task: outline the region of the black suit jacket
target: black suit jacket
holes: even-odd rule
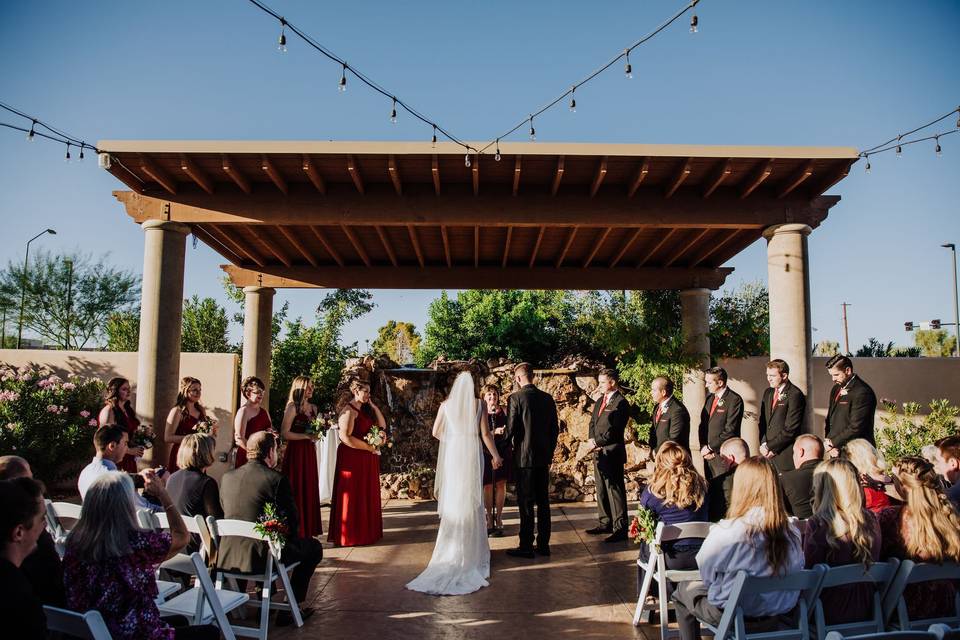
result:
[[[649,438],[649,445],[652,452],[656,451],[660,445],[667,441],[672,441],[678,443],[685,449],[689,451],[690,445],[690,415],[684,404],[672,395],[668,401],[666,410],[660,415],[659,420],[652,423]],[[656,417],[657,408],[655,405],[652,416]]]
[[[806,519],[812,516],[813,512],[812,505],[812,482],[814,471],[821,460],[810,460],[803,463],[799,468],[784,473],[779,477],[784,491],[785,505],[788,513],[801,519]]]
[[[289,537],[295,537],[299,522],[299,516],[288,478],[257,460],[251,460],[241,467],[225,473],[221,480],[220,494],[225,518],[255,522],[263,513],[264,506],[268,503],[273,503],[285,518],[291,533]],[[264,571],[268,551],[264,543],[247,538],[225,537],[221,541],[217,564],[218,568],[230,571],[250,573]]]
[[[767,443],[767,448],[776,455],[772,460],[778,471],[782,473],[793,470],[792,451],[794,442],[802,431],[806,400],[805,396],[799,388],[788,380],[775,409],[772,405],[774,396],[774,389],[769,387],[765,390],[761,404],[759,425],[760,443]]]
[[[630,405],[624,396],[618,391],[614,391],[601,414],[600,409],[602,397],[595,401],[589,428],[589,435],[600,448],[597,454],[597,465],[600,470],[622,473],[626,460],[626,452],[624,440],[624,432],[630,416]]]
[[[710,414],[710,409],[713,403],[714,394],[708,394],[701,414],[699,429],[699,436],[701,447],[707,444],[714,453],[719,454],[721,445],[728,439],[740,436],[742,419],[744,411],[744,404],[741,396],[728,387],[723,393],[721,399],[712,416]]]
[[[845,385],[846,394],[841,393],[841,385],[834,384],[830,391],[829,404],[825,427],[826,438],[830,439],[834,446],[840,448],[852,439],[862,438],[874,445],[874,417],[877,401],[874,391],[859,376],[855,376]]]
[[[508,403],[508,432],[514,449],[515,465],[520,468],[550,467],[559,434],[559,423],[556,405],[552,397],[531,383],[510,395]]]

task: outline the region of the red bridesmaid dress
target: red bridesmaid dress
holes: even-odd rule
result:
[[[243,436],[245,440],[254,434],[261,431],[265,431],[271,428],[271,424],[268,412],[262,406],[258,414],[247,422]],[[238,447],[236,456],[235,467],[238,468],[246,464],[247,460],[246,450]]]
[[[114,420],[114,424],[124,427],[128,434],[128,447],[133,448],[133,439],[137,429],[141,424],[128,401],[123,408],[116,406],[111,407],[111,413]],[[127,453],[118,465],[119,470],[131,473],[138,473],[136,460],[136,456]]]
[[[322,523],[319,490],[319,478],[315,444],[313,440],[297,440],[287,441],[282,464],[282,472],[289,480],[299,515],[299,530],[298,537],[309,538],[322,534]],[[304,434],[312,418],[305,414],[298,412],[291,426],[292,433]]]
[[[196,426],[201,420],[194,417],[188,412],[181,412],[181,418],[174,435],[181,436],[186,436],[193,433]],[[176,461],[181,442],[177,442],[172,445],[170,450],[167,468],[170,473],[176,472],[179,468]]]
[[[331,516],[328,540],[342,546],[352,546],[373,544],[383,537],[383,532],[380,495],[379,464],[379,455],[365,450],[352,448],[341,442],[338,448],[331,509]],[[362,440],[374,424],[374,419],[351,403],[351,407],[359,412],[354,423],[352,436]]]

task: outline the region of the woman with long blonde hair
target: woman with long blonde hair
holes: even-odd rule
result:
[[[180,468],[177,459],[178,451],[184,438],[188,435],[194,433],[197,425],[206,419],[206,413],[200,402],[202,387],[200,379],[188,376],[182,378],[175,406],[168,413],[164,434],[164,439],[167,443],[171,444],[167,467],[169,471],[174,472]]]
[[[874,513],[866,509],[857,468],[849,460],[831,459],[819,464],[814,471],[812,488],[814,514],[808,519],[804,543],[805,564],[808,568],[820,563],[836,566],[858,563],[867,567],[880,557],[881,536],[878,522]],[[864,620],[870,615],[874,589],[865,583],[850,586],[830,588],[824,591],[823,601],[825,618],[828,625]]]
[[[879,513],[882,540],[881,559],[895,558],[934,563],[960,562],[960,514],[942,491],[939,477],[931,463],[921,457],[906,457],[899,460],[894,471],[894,486],[906,503],[889,507]],[[952,581],[935,581],[908,585],[904,592],[909,618],[929,618],[952,614],[956,589]]]
[[[892,486],[893,481],[887,470],[886,462],[874,446],[867,439],[860,438],[849,441],[843,448],[843,457],[850,461],[857,470],[860,484],[864,493],[866,508],[876,513],[895,502],[890,496],[886,490]]]
[[[682,640],[698,640],[700,630],[699,618],[713,624],[719,623],[737,573],[742,570],[753,576],[785,575],[803,568],[803,556],[800,533],[787,516],[776,469],[770,461],[759,457],[751,457],[738,464],[735,474],[730,506],[726,517],[711,529],[696,557],[702,581],[681,583],[673,597]],[[796,590],[760,594],[742,603],[745,616],[768,617],[786,613],[795,608],[799,594]]]
[[[313,381],[308,376],[297,376],[292,383],[281,424],[281,435],[287,444],[283,455],[282,472],[289,479],[299,514],[299,538],[310,538],[322,533],[322,525],[319,488],[319,477],[315,442],[317,437],[308,433],[311,423],[317,416],[317,408],[311,401],[314,391]]]

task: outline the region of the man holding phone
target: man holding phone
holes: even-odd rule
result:
[[[87,490],[96,478],[105,473],[118,472],[118,464],[127,452],[128,444],[128,433],[124,427],[117,425],[105,425],[98,428],[94,435],[94,443],[96,450],[96,454],[92,461],[81,471],[78,481],[78,488],[82,500]],[[144,481],[148,474],[162,479],[166,471],[162,466],[155,470],[151,469],[145,470],[135,474],[129,474],[133,480],[136,488],[141,490],[144,486]],[[141,497],[138,493],[137,506],[155,511],[163,511],[163,507],[148,495]]]

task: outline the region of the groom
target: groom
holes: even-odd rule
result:
[[[517,389],[509,398],[507,429],[515,452],[517,498],[520,515],[519,547],[506,551],[509,556],[534,558],[534,507],[536,504],[536,554],[550,556],[549,541],[551,530],[549,495],[549,471],[559,434],[559,426],[556,404],[550,395],[538,389],[532,382],[532,366],[528,363],[519,363],[514,369],[514,382]]]

